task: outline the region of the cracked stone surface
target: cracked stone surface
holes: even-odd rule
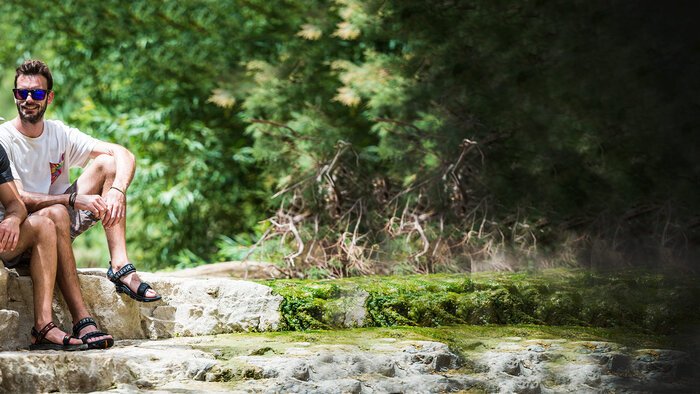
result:
[[[183,341],[163,341],[118,341],[114,348],[106,350],[94,350],[75,352],[45,351],[14,351],[0,352],[0,391],[9,393],[54,392],[78,392],[107,390],[122,385],[131,385],[143,390],[165,385],[171,381],[183,382],[203,380],[203,376],[218,363],[213,356],[192,348]]]
[[[473,350],[457,355],[445,344],[433,341],[386,338],[368,338],[357,343],[287,341],[284,334],[229,334],[216,336],[186,337],[155,340],[121,340],[112,349],[77,352],[39,351],[0,351],[0,392],[44,392],[167,393],[171,392],[298,393],[439,393],[472,390],[479,392],[543,393],[654,392],[690,392],[698,386],[697,369],[686,353],[674,350],[654,349],[630,349],[614,343],[585,341],[509,339],[487,340]]]
[[[255,350],[248,354],[220,358],[222,362],[219,376],[235,376],[235,392],[274,393],[296,392],[301,393],[439,393],[472,390],[487,392],[531,393],[592,392],[685,392],[697,386],[696,368],[687,354],[679,351],[656,349],[629,349],[614,343],[602,342],[556,340],[528,340],[514,337],[507,340],[486,340],[480,348],[458,356],[443,343],[427,341],[400,341],[390,338],[367,340],[361,345],[325,345],[300,342],[281,349],[266,347]]]
[[[81,288],[88,310],[102,328],[118,339],[154,339],[178,336],[191,336],[253,331],[274,331],[279,327],[281,316],[279,312],[282,297],[274,294],[270,288],[253,282],[223,278],[176,278],[140,272],[142,279],[150,283],[163,297],[161,301],[146,303],[135,302],[125,295],[117,294],[112,283],[105,276],[105,270],[86,269],[80,271],[79,277]],[[20,276],[0,266],[0,350],[17,350],[28,346],[33,318],[31,277]],[[58,295],[53,302],[54,321],[65,330],[71,327],[72,320],[65,302]]]
[[[142,278],[150,283],[164,296],[162,301],[146,304],[137,303],[115,292],[113,286],[104,276],[104,270],[83,270],[79,276],[88,308],[103,329],[114,335],[117,341],[113,349],[78,352],[30,352],[22,349],[28,345],[32,316],[31,281],[0,267],[0,351],[0,392],[192,393],[206,392],[269,393],[435,393],[469,391],[522,393],[675,392],[693,392],[699,387],[697,354],[674,350],[631,348],[610,342],[510,337],[490,338],[466,338],[474,344],[458,355],[444,343],[426,339],[407,339],[405,330],[387,331],[403,339],[374,337],[361,329],[324,333],[286,333],[244,334],[248,332],[276,330],[280,323],[280,297],[271,293],[271,288],[254,283],[223,278],[179,278],[143,273]],[[339,314],[333,318],[347,326],[361,326],[366,316],[363,306],[367,293],[357,293],[340,300]],[[59,296],[53,304],[55,321],[65,329],[70,328],[70,315]]]

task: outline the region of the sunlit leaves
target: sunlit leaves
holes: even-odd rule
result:
[[[312,24],[305,24],[301,26],[301,30],[297,34],[297,35],[307,40],[311,40],[312,41],[317,40],[322,37],[322,32],[319,27]]]
[[[354,107],[360,104],[361,98],[352,88],[345,86],[342,87],[338,88],[337,93],[333,98],[334,101],[337,101],[349,107]]]
[[[223,108],[231,108],[235,105],[236,101],[235,97],[229,91],[222,89],[214,89],[211,96],[209,97],[208,101],[213,103]]]
[[[360,35],[360,30],[355,26],[349,22],[339,22],[336,30],[332,35],[340,38],[344,40],[352,40],[357,39]]]

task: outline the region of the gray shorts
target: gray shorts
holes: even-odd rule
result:
[[[71,223],[70,230],[71,240],[74,240],[78,236],[87,230],[99,221],[89,210],[81,210],[67,207]],[[28,265],[31,258],[31,248],[29,248],[19,255],[8,261],[2,259],[2,260],[6,268],[12,268],[23,265]],[[74,192],[78,189],[75,181],[65,192],[66,195]],[[33,212],[28,215],[31,216]]]
[[[68,211],[71,222],[70,233],[72,241],[78,236],[90,228],[100,220],[91,212],[87,210],[81,210],[68,207]],[[77,191],[77,186],[75,182],[65,191],[65,194],[70,194]]]

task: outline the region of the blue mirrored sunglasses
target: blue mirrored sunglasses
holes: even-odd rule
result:
[[[41,101],[45,99],[49,91],[45,89],[19,89],[15,88],[13,91],[15,99],[20,100],[26,100],[30,94],[32,98],[37,101]]]

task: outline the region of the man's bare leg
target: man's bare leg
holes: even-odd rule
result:
[[[70,311],[74,325],[80,320],[90,315],[84,302],[76,267],[75,259],[72,248],[70,233],[70,220],[67,208],[62,205],[53,205],[35,212],[29,217],[39,216],[48,218],[55,229],[55,240],[57,256],[57,282]],[[98,330],[93,326],[87,326],[78,333],[78,337],[82,337],[86,334]],[[111,334],[88,339],[88,342],[100,341],[104,339],[111,338]]]
[[[47,218],[38,216],[29,216],[20,227],[20,235],[17,247],[13,251],[0,254],[3,259],[11,260],[27,249],[31,247],[30,273],[33,284],[34,312],[34,327],[38,331],[52,321],[52,302],[57,269],[56,231],[53,222]],[[54,343],[61,344],[66,333],[58,329],[51,329],[44,338]],[[69,343],[76,345],[82,344],[81,340],[73,338]]]
[[[98,194],[105,196],[112,185],[114,179],[116,167],[113,158],[105,155],[100,155],[89,165],[77,180],[77,189],[79,194]],[[119,224],[104,229],[110,254],[112,270],[116,272],[124,266],[129,263],[128,255],[126,245],[126,217]],[[121,281],[126,285],[135,293],[142,282],[136,273],[132,273],[121,278]],[[152,289],[148,289],[144,296],[147,298],[153,298],[158,294]]]

